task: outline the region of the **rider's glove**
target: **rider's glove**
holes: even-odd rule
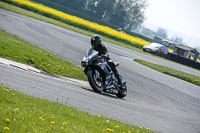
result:
[[[106,59],[108,57],[105,55],[101,55],[101,58]]]

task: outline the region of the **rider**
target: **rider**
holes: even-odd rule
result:
[[[110,58],[108,54],[108,51],[105,45],[106,44],[102,44],[102,40],[100,35],[93,35],[91,39],[91,45],[94,50],[98,51],[98,55],[100,56],[104,56],[105,57],[108,64],[111,68],[115,75],[118,80],[119,84],[122,85],[122,81],[119,74],[118,70],[117,70],[115,65]]]

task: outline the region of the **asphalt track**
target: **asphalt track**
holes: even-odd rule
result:
[[[121,74],[127,82],[128,90],[128,95],[123,99],[115,98],[117,97],[111,95],[94,93],[87,82],[70,80],[37,73],[30,71],[25,71],[21,69],[6,65],[0,63],[0,84],[17,90],[20,92],[34,96],[60,102],[67,105],[95,115],[100,114],[103,116],[115,119],[132,125],[148,127],[155,131],[166,133],[200,133],[200,87],[176,78],[163,74],[141,65],[132,61],[133,58],[141,59],[190,73],[200,75],[199,71],[174,63],[143,54],[120,47],[113,44],[107,43],[107,46],[112,60],[122,62],[118,68]],[[78,66],[87,49],[90,47],[90,37],[83,35],[46,23],[26,17],[0,9],[0,29],[15,35],[43,49],[59,56],[66,60],[70,61],[74,64]]]

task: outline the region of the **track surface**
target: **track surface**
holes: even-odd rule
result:
[[[118,68],[121,74],[127,82],[128,90],[128,95],[123,99],[119,99],[111,95],[94,93],[87,82],[71,82],[71,81],[23,70],[6,65],[0,64],[0,83],[5,86],[13,88],[21,92],[34,96],[48,99],[53,101],[57,100],[69,106],[75,107],[80,110],[88,112],[95,115],[100,114],[106,117],[112,118],[132,125],[148,127],[155,131],[159,131],[165,133],[200,133],[200,87],[170,76],[165,75],[134,62],[130,59],[136,58],[141,59],[183,71],[198,75],[200,75],[199,71],[167,61],[133,51],[108,43],[107,42],[108,49],[112,60],[122,62]],[[90,37],[86,36],[46,23],[39,21],[13,13],[0,9],[0,29],[15,35],[45,50],[58,55],[64,59],[69,61],[78,66],[87,49],[90,47]]]

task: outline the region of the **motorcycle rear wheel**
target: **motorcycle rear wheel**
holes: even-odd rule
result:
[[[124,84],[124,88],[120,88],[119,92],[117,93],[119,94],[116,94],[117,97],[122,98],[126,96],[127,94],[127,89],[126,84]]]
[[[118,93],[119,94],[116,94],[117,97],[122,98],[126,96],[127,94],[127,88],[126,83],[123,83],[123,87],[120,87],[120,89]],[[121,75],[120,74],[120,78],[122,78],[123,79]]]
[[[95,74],[95,70],[94,69],[90,69],[89,71],[88,69],[87,75],[89,83],[92,88],[95,92],[100,93],[103,91],[104,86],[103,82],[103,78],[101,77],[102,81],[101,79],[101,82],[97,80]],[[101,74],[97,69],[96,72],[97,70],[100,74],[100,76],[102,75]]]

